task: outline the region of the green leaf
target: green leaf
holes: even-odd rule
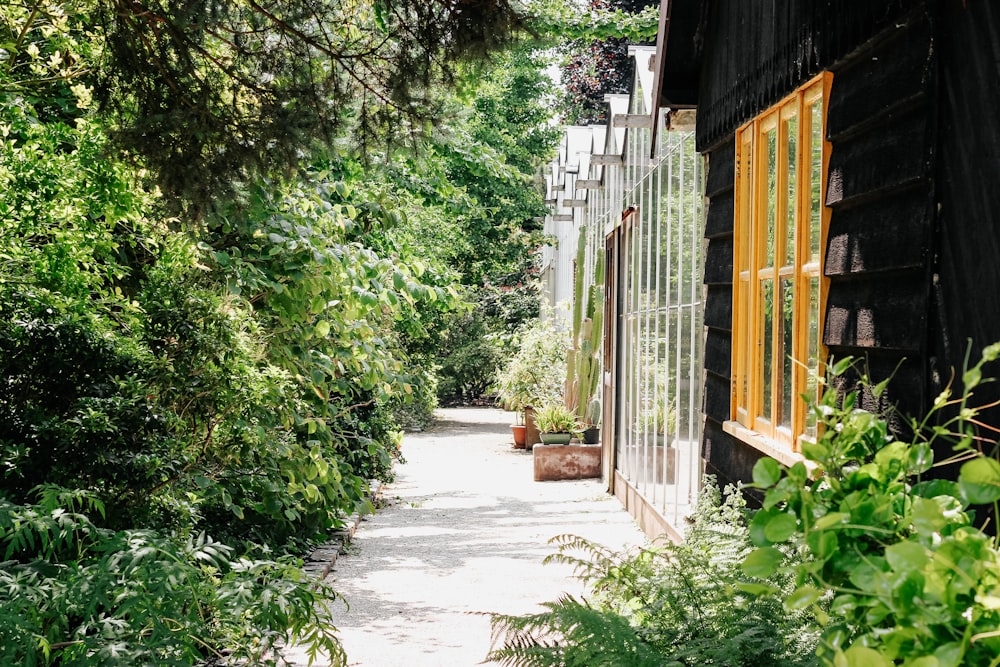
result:
[[[326,320],[319,320],[316,324],[314,328],[314,332],[317,338],[325,338],[329,335],[330,331],[330,323]]]
[[[859,645],[853,645],[841,654],[839,651],[835,661],[835,665],[846,667],[892,667],[892,663],[877,651],[873,649]],[[843,657],[843,662],[839,659]]]
[[[745,582],[736,582],[735,587],[748,594],[756,596],[771,595],[777,594],[781,591],[776,587],[770,585],[764,584]]]
[[[977,366],[975,366],[967,370],[963,375],[963,383],[965,391],[968,391],[980,384],[982,377],[981,369]]]
[[[762,488],[767,488],[773,486],[781,479],[782,469],[779,463],[773,459],[769,458],[761,458],[755,464],[752,472],[754,485],[755,484]]]
[[[796,517],[788,513],[779,513],[768,520],[764,528],[764,534],[767,540],[772,543],[777,543],[784,542],[796,532],[798,524]]]
[[[888,546],[885,551],[885,557],[892,569],[898,572],[920,572],[930,560],[930,556],[926,548],[915,542],[907,541]]]
[[[832,376],[839,376],[843,374],[851,367],[854,361],[853,357],[846,357],[833,364],[829,371]]]
[[[821,462],[829,456],[829,448],[825,445],[821,443],[815,443],[807,441],[803,441],[801,446],[802,452],[806,459],[812,461]]]
[[[824,530],[839,524],[847,523],[850,518],[850,514],[842,512],[830,512],[817,520],[813,526],[814,529],[819,530]]]
[[[785,608],[792,611],[805,609],[815,603],[822,596],[822,592],[814,587],[809,585],[805,585],[799,587],[786,597],[784,603]]]
[[[773,547],[762,547],[753,551],[746,557],[740,567],[746,575],[759,578],[767,578],[774,574],[784,559],[782,552]]]
[[[1000,500],[1000,461],[982,456],[965,463],[962,467],[959,476],[959,486],[965,500],[970,504],[988,504]]]

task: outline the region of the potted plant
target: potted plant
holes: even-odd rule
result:
[[[676,448],[672,446],[676,428],[676,421],[677,417],[674,402],[659,398],[654,407],[642,415],[642,428],[645,433],[653,435],[652,444],[646,449],[647,465],[653,472],[652,480],[658,483],[673,484],[675,479],[678,452]]]
[[[585,444],[597,444],[600,439],[600,422],[602,414],[602,407],[600,399],[594,397],[589,403],[587,408],[582,435],[582,442]]]
[[[515,423],[512,427],[515,439],[515,448],[529,447],[537,442],[537,430],[533,429],[532,407],[547,404],[556,400],[561,394],[566,362],[565,334],[555,326],[551,320],[535,320],[522,330],[516,352],[498,373],[494,389],[503,408],[515,412]],[[519,444],[517,431],[525,430],[525,440]]]
[[[642,415],[642,428],[645,433],[651,433],[655,435],[655,442],[656,446],[671,446],[676,427],[676,413],[673,402],[668,402],[663,399],[659,399],[656,406]]]
[[[541,439],[544,444],[568,444],[572,438],[580,432],[580,425],[574,413],[560,403],[551,403],[537,410],[535,416],[535,422],[540,434]]]

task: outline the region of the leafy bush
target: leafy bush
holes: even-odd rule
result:
[[[752,547],[745,524],[746,512],[740,493],[728,488],[724,502],[715,482],[707,480],[684,544],[667,543],[621,553],[574,536],[555,537],[560,551],[548,559],[573,565],[578,576],[590,586],[589,600],[567,597],[545,604],[545,612],[523,616],[493,615],[494,647],[487,658],[508,666],[583,666],[627,667],[672,665],[801,666],[812,664],[815,633],[809,614],[785,612],[777,600],[760,598],[743,588],[768,585],[783,586],[785,581],[773,577],[768,584],[747,584],[739,566]]]
[[[973,526],[973,506],[1000,502],[1000,464],[988,441],[977,435],[977,409],[969,405],[972,393],[983,381],[983,365],[1000,357],[1000,343],[987,347],[978,363],[963,373],[964,394],[955,398],[950,388],[938,396],[928,417],[909,422],[910,440],[895,439],[885,419],[857,407],[860,389],[842,394],[830,388],[813,409],[823,428],[817,442],[803,444],[802,452],[812,469],[800,462],[789,468],[764,458],[754,466],[754,483],[766,490],[763,507],[750,524],[750,536],[759,548],[749,555],[743,569],[760,577],[783,571],[795,577],[796,590],[781,596],[786,607],[802,610],[832,592],[833,598],[818,654],[823,665],[861,665],[879,667],[897,664],[943,667],[1000,664],[1000,551],[997,540]],[[957,482],[926,477],[934,464],[935,445],[952,444],[952,461],[963,461]],[[863,375],[863,389],[879,400],[887,383],[871,384]],[[854,362],[846,358],[832,369],[835,378],[848,371]],[[785,559],[789,548],[802,557],[790,563]]]
[[[567,333],[557,327],[552,318],[535,320],[529,323],[520,334],[516,352],[501,369],[498,375],[495,389],[504,408],[509,410],[522,411],[525,407],[549,404],[561,399],[566,371]]]
[[[0,499],[0,544],[5,562],[0,563],[0,663],[7,665],[78,667],[149,665],[192,665],[218,658],[224,664],[278,665],[282,647],[290,638],[304,643],[311,652],[343,664],[344,657],[325,605],[319,603],[336,597],[334,591],[304,574],[296,561],[234,559],[230,548],[204,535],[168,536],[148,529],[115,531],[97,527],[86,514],[104,514],[104,507],[93,495],[48,486],[37,489],[38,504],[18,505]]]
[[[499,363],[501,350],[491,329],[491,323],[480,309],[476,308],[465,312],[457,313],[448,321],[440,341],[440,353],[438,357],[440,366],[439,394],[442,399],[451,402],[465,403],[481,397],[488,391],[495,378],[495,369]]]

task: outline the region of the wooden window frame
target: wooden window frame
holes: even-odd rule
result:
[[[807,428],[807,410],[801,394],[816,392],[827,352],[822,342],[827,283],[822,266],[831,210],[825,205],[830,146],[826,138],[826,121],[832,73],[823,72],[737,130],[735,176],[731,417],[723,429],[767,454],[784,461],[797,460],[802,439],[812,439],[814,429]],[[790,294],[790,318],[774,315],[787,288]],[[816,174],[812,159],[814,146],[820,148],[820,174]],[[772,303],[770,337],[766,335],[766,302]],[[814,134],[814,106],[819,104],[820,133]],[[770,341],[770,373],[765,367],[765,343]],[[789,146],[795,140],[794,168],[788,161]],[[814,296],[814,318],[810,318],[810,296]],[[793,348],[788,360],[784,352],[789,342]],[[773,153],[774,171],[767,164]],[[812,196],[818,179],[818,198]],[[791,331],[784,325],[790,319]],[[795,227],[790,238],[788,227]]]

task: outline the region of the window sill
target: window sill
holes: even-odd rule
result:
[[[804,460],[801,454],[793,452],[786,448],[778,445],[772,440],[758,432],[747,428],[735,420],[723,422],[723,430],[732,436],[768,456],[789,467],[796,463]]]

